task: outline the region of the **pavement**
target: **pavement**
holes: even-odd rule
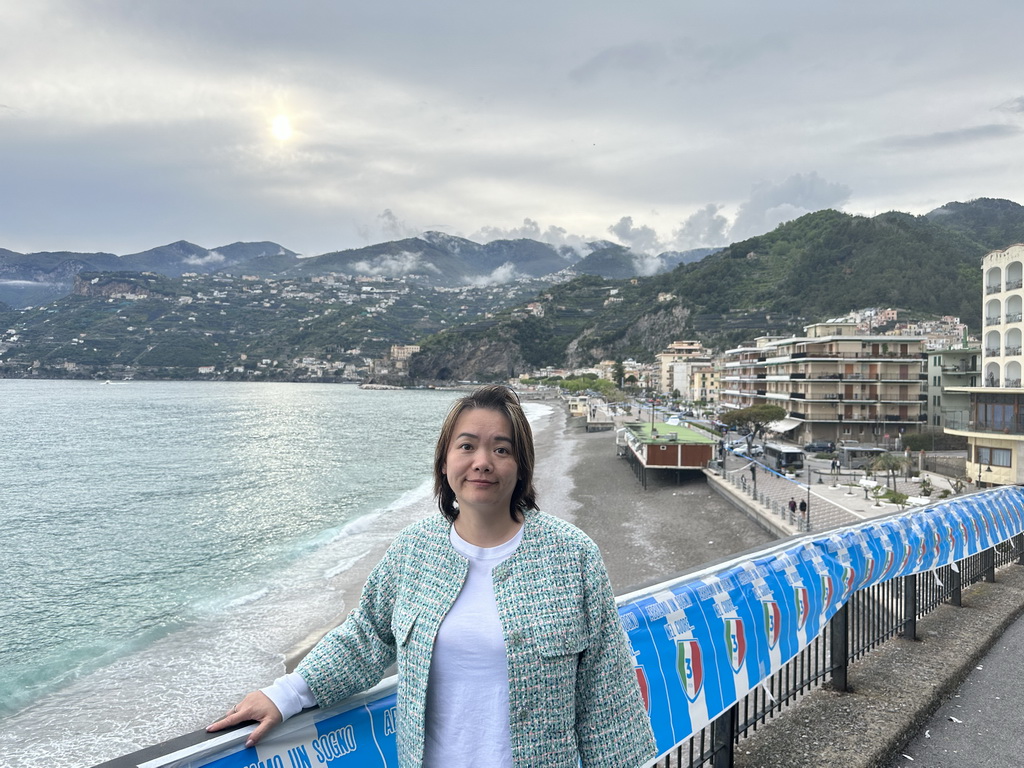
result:
[[[839,693],[825,686],[810,692],[738,744],[734,768],[936,768],[1007,768],[1024,765],[1024,731],[1019,727],[1024,711],[1019,661],[1024,642],[1024,567],[1014,565],[998,570],[996,583],[977,583],[964,591],[961,608],[945,604],[918,621],[918,640],[896,638],[884,643],[852,664],[849,671],[850,692]]]
[[[1008,768],[1024,765],[1024,678],[1019,673],[1019,661],[1024,651],[1024,567],[1014,564],[998,570],[995,583],[977,583],[964,590],[961,608],[946,604],[918,620],[916,640],[895,637],[852,663],[849,673],[850,691],[839,693],[827,686],[814,690],[764,724],[738,745],[734,768],[922,768]],[[763,515],[778,534],[806,530],[805,522],[789,513],[787,503],[790,498],[810,500],[812,529],[822,529],[899,512],[897,505],[877,501],[850,477],[837,481],[828,474],[828,461],[819,469],[812,460],[809,474],[792,479],[758,471],[758,497]],[[748,458],[731,456],[714,480],[728,482],[730,492],[748,506],[753,500]],[[947,478],[923,472],[933,487],[932,499],[952,486]],[[921,484],[901,479],[897,489],[913,497]]]
[[[843,470],[836,474],[830,472],[828,460],[808,459],[804,470],[796,477],[785,477],[758,466],[756,476],[758,501],[772,513],[783,519],[796,532],[808,530],[822,530],[901,512],[899,505],[876,498],[871,489],[878,482],[884,486],[887,481],[884,477],[865,478],[865,472],[858,470]],[[943,492],[952,495],[954,491],[949,478],[929,472],[922,472],[915,478],[898,477],[894,482],[896,490],[908,496],[908,503],[904,508],[923,505],[938,499]],[[750,471],[751,461],[748,457],[726,453],[724,478],[752,499],[754,495],[754,481]],[[788,503],[792,497],[798,504],[802,499],[810,509],[809,522],[789,512]],[[921,494],[924,479],[932,486],[931,495],[928,499]]]

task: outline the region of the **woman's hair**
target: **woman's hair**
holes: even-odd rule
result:
[[[533,481],[535,458],[532,430],[516,394],[512,389],[503,385],[486,385],[455,401],[442,425],[435,449],[434,472],[434,493],[441,511],[449,521],[454,521],[459,513],[455,495],[443,471],[445,466],[448,448],[453,436],[456,422],[464,412],[474,409],[484,409],[496,411],[507,417],[511,426],[512,454],[517,466],[517,480],[510,504],[510,514],[513,520],[519,521],[521,512],[538,509]]]

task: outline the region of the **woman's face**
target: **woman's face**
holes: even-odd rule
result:
[[[487,515],[498,514],[508,516],[518,477],[518,467],[512,451],[512,432],[510,420],[500,411],[476,408],[464,411],[457,419],[447,450],[443,472],[458,501],[460,516],[464,513]]]

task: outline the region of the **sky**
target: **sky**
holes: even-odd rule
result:
[[[183,239],[210,249],[240,241],[273,241],[306,257],[436,231],[480,241],[525,236],[558,245],[609,240],[645,253],[723,245],[771,230],[782,222],[825,207],[868,216],[894,210],[920,215],[949,202],[988,197],[1024,202],[1024,5],[1018,0],[862,0],[840,3],[817,0],[516,0],[373,0],[0,0],[0,247],[19,252],[58,251],[134,253]]]

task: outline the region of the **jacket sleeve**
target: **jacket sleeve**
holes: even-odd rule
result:
[[[395,639],[392,630],[392,616],[396,594],[397,568],[400,560],[397,543],[392,545],[370,574],[362,591],[358,604],[345,621],[320,640],[296,668],[296,672],[304,679],[313,693],[319,706],[328,707],[379,682],[396,657]]]
[[[577,741],[583,768],[632,768],[643,764],[655,756],[656,748],[650,721],[645,709],[637,679],[632,652],[621,622],[603,560],[595,545],[587,560],[583,575],[584,596],[591,638],[587,648],[580,656],[576,682],[576,725]]]

